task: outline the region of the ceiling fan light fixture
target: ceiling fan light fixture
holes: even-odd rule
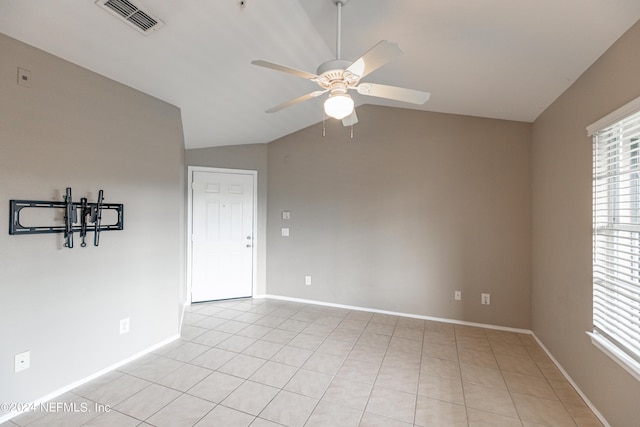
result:
[[[325,113],[329,116],[340,120],[348,116],[353,113],[354,107],[354,100],[347,94],[334,94],[330,95],[324,103],[324,109]]]
[[[317,84],[321,89],[306,94],[280,104],[267,110],[266,113],[272,113],[330,92],[329,96],[324,103],[324,113],[328,116],[342,121],[347,126],[345,119],[349,116],[353,116],[352,124],[356,122],[353,98],[348,95],[348,90],[355,90],[362,95],[416,104],[424,104],[429,98],[429,93],[411,89],[372,83],[361,82],[360,80],[387,63],[393,58],[403,53],[396,43],[385,40],[380,41],[355,61],[341,59],[340,45],[341,41],[341,8],[350,0],[331,0],[337,7],[336,59],[324,62],[318,66],[315,74],[262,60],[253,60],[252,64],[301,77]]]

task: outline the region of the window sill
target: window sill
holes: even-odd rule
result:
[[[640,363],[633,359],[623,352],[601,335],[597,333],[587,331],[586,334],[591,338],[592,344],[605,353],[609,357],[629,373],[637,380],[640,381]]]

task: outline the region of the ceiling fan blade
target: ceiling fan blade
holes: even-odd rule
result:
[[[393,58],[403,53],[397,43],[382,40],[350,65],[346,70],[347,71],[362,78],[372,72],[379,68],[388,62]]]
[[[343,126],[348,127],[354,125],[359,122],[358,121],[358,116],[357,118],[356,110],[354,109],[351,115],[348,116],[342,119]]]
[[[320,91],[315,91],[301,96],[288,101],[278,105],[266,110],[267,113],[274,113],[291,106],[319,96],[326,92],[328,90],[318,90]]]
[[[383,98],[416,104],[424,104],[430,99],[430,93],[422,91],[372,83],[362,83],[355,88],[359,94]]]
[[[255,60],[250,63],[255,65],[287,73],[291,74],[307,79],[311,80],[317,78],[315,74],[285,66],[277,64],[262,60]]]

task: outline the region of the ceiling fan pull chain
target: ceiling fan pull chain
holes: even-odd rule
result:
[[[323,109],[322,131],[322,136],[325,137],[326,135],[325,127],[326,115]]]

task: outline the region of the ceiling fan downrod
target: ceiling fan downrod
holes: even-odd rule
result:
[[[337,8],[337,18],[336,41],[336,58],[338,61],[341,57],[341,14],[342,6],[349,0],[334,0]]]

